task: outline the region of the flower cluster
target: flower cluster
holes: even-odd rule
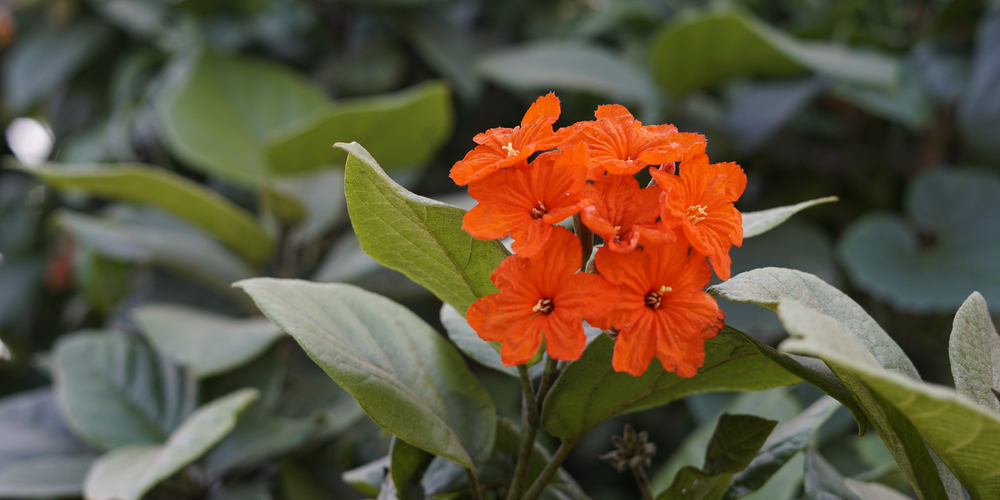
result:
[[[451,177],[458,185],[469,185],[469,194],[480,203],[465,215],[462,228],[480,240],[512,236],[514,255],[504,260],[490,277],[500,291],[476,301],[467,312],[467,319],[482,339],[502,342],[501,354],[504,364],[515,365],[530,361],[545,340],[547,354],[558,360],[576,360],[582,355],[586,341],[582,320],[617,335],[613,358],[613,369],[637,376],[645,372],[655,355],[666,370],[691,378],[704,361],[704,341],[719,333],[725,317],[713,298],[704,292],[713,271],[722,279],[730,278],[729,248],[742,243],[742,217],[733,205],[745,189],[747,177],[735,163],[710,164],[705,152],[706,140],[701,134],[683,133],[670,125],[644,126],[620,105],[599,106],[594,119],[553,130],[560,113],[559,100],[551,93],[538,99],[528,110],[518,128],[494,128],[473,138],[478,145],[451,169]],[[580,238],[558,224],[575,214],[585,227],[603,239],[588,273],[581,270],[584,253]],[[633,175],[648,167],[653,180],[643,189]]]

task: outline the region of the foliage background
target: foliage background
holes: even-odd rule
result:
[[[49,351],[60,336],[76,330],[105,328],[143,334],[175,363],[179,354],[136,322],[135,309],[153,303],[181,304],[229,316],[253,313],[242,293],[218,285],[258,275],[350,282],[400,301],[442,331],[437,300],[396,272],[381,269],[359,250],[342,206],[342,158],[329,147],[334,141],[360,141],[398,180],[416,192],[468,208],[470,200],[447,177],[448,168],[472,147],[471,136],[493,126],[514,126],[535,96],[554,89],[563,103],[562,125],[590,118],[597,104],[624,103],[645,123],[668,123],[709,136],[709,154],[715,161],[738,161],[750,177],[741,210],[760,210],[833,194],[840,203],[817,206],[733,252],[734,272],[772,265],[810,271],[847,292],[864,306],[906,351],[925,380],[951,385],[945,347],[952,316],[970,292],[979,289],[994,312],[1000,310],[1000,51],[1000,7],[985,1],[748,0],[743,2],[631,1],[345,1],[13,0],[0,5],[0,97],[10,159],[0,173],[0,395],[16,394],[48,385],[60,359]],[[566,467],[594,499],[636,494],[629,478],[592,459],[611,448],[609,437],[627,421],[648,432],[660,448],[652,470],[677,468],[683,455],[704,447],[713,417],[729,404],[782,421],[819,396],[805,385],[751,397],[715,394],[605,422],[578,445]],[[246,474],[262,480],[276,497],[356,496],[337,476],[386,454],[388,439],[374,424],[354,416],[348,433],[330,431],[284,454],[270,454]],[[822,429],[819,449],[845,475],[864,474],[904,488],[876,436],[842,440],[857,430],[844,410]],[[772,344],[785,335],[771,313],[724,302],[730,324]],[[497,401],[499,414],[517,420],[517,381],[473,365]],[[310,374],[310,364],[293,343],[272,340],[240,362],[280,352],[288,373]],[[33,159],[25,138],[24,116],[46,126],[52,149]],[[201,404],[226,375],[235,365],[199,375]],[[147,170],[112,170],[112,166],[136,162],[178,175],[158,184]],[[117,192],[98,192],[81,184],[87,175],[110,176]],[[167,202],[193,190],[201,194],[178,205]],[[99,164],[86,172],[67,170],[65,164]],[[284,394],[295,395],[294,376],[285,377]],[[329,401],[337,401],[337,388],[320,384]]]

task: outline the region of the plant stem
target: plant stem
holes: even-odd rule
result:
[[[481,492],[476,473],[471,469],[465,469],[469,485],[470,494],[473,500],[482,500]]]
[[[548,393],[558,376],[558,361],[552,358],[548,358],[543,374],[536,399],[536,404],[537,410],[540,416],[544,402],[544,401]]]
[[[521,499],[522,500],[536,500],[558,470],[562,463],[568,455],[576,441],[563,441],[560,445],[538,477]]]
[[[573,216],[574,230],[581,242],[582,248],[582,252],[581,271],[586,271],[587,266],[593,251],[594,239],[593,232],[582,223],[581,215],[578,213]]]
[[[654,500],[649,481],[642,465],[641,464],[631,469],[642,494],[642,498],[645,500]]]
[[[508,491],[507,500],[515,500],[520,497],[523,484],[533,450],[539,422],[537,405],[534,392],[527,367],[523,364],[518,366],[523,392],[522,417],[522,432],[514,473]]]

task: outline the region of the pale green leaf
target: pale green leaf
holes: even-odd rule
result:
[[[344,198],[344,172],[337,167],[303,174],[274,178],[261,187],[262,198],[270,205],[275,202],[286,204],[297,216],[288,236],[296,244],[303,244],[323,236],[344,214],[346,206]],[[281,218],[281,214],[275,213]]]
[[[613,371],[611,364],[614,342],[606,336],[600,336],[590,344],[580,359],[567,367],[553,387],[545,401],[542,417],[543,426],[551,434],[565,441],[575,441],[595,425],[613,416],[663,405],[685,396],[702,392],[734,390],[757,390],[796,383],[800,380],[762,355],[743,337],[730,331],[723,331],[716,337],[705,342],[705,361],[695,377],[683,378],[665,371],[655,359],[645,373],[639,377]]]
[[[273,239],[270,233],[248,213],[222,196],[199,184],[162,169],[138,164],[102,165],[75,165],[47,164],[23,169],[58,190],[86,193],[93,196],[134,203],[151,205],[190,223],[212,235],[251,262],[259,263],[267,259],[273,252]]]
[[[488,393],[468,369],[460,355],[436,331],[407,309],[385,298],[349,285],[311,283],[302,281],[259,278],[239,283],[268,317],[297,340],[317,364],[357,399],[362,408],[380,426],[416,447],[472,468],[474,461],[488,457],[493,447],[495,431],[495,409]]]
[[[1000,339],[992,322],[986,302],[978,292],[974,292],[965,302],[956,314],[949,342],[949,357],[956,390],[976,401],[982,406],[1000,414],[1000,403],[994,391],[1000,390]]]
[[[348,208],[353,226],[363,249],[382,265],[400,271],[460,311],[465,311],[478,298],[498,291],[488,277],[508,254],[500,242],[477,240],[461,229],[464,210],[410,193],[387,176],[368,152],[357,143],[345,144],[339,142],[337,146],[349,152],[346,173],[346,189]]]
[[[274,174],[265,157],[265,141],[270,134],[283,127],[288,126],[325,105],[326,99],[321,90],[291,69],[272,63],[202,52],[190,65],[184,78],[171,82],[159,96],[156,103],[159,125],[166,143],[179,158],[203,172],[237,184],[252,186]]]
[[[284,333],[267,318],[245,319],[228,317],[185,306],[169,305],[144,305],[134,310],[133,317],[140,328],[161,353],[166,355],[176,362],[190,368],[197,377],[204,378],[231,370],[248,362],[261,354]]]
[[[139,500],[152,488],[200,457],[235,428],[239,414],[258,398],[258,392],[253,389],[244,389],[214,401],[202,407],[177,428],[163,444],[137,444],[118,448],[100,457],[89,471],[84,484],[84,495],[89,500]]]
[[[810,449],[806,452],[804,489],[807,494],[827,493],[841,500],[861,500],[844,483],[844,477],[814,449]]]
[[[101,449],[110,449],[135,443],[155,443],[163,441],[193,409],[197,388],[193,380],[183,371],[165,363],[137,337],[113,332],[82,332],[61,337],[54,347],[54,383],[55,393],[68,427],[91,444]]]
[[[77,497],[81,495],[84,479],[88,470],[96,457],[90,453],[75,455],[54,455],[23,460],[0,467],[0,498],[36,498]]]
[[[449,304],[443,304],[440,314],[440,319],[450,339],[458,349],[480,364],[487,367],[516,378],[520,378],[519,371],[516,366],[505,366],[502,362],[499,351],[499,343],[486,341],[480,338],[464,317]],[[529,368],[529,374],[533,379],[539,377],[544,370],[544,363],[538,363]]]
[[[798,203],[794,205],[774,208],[755,212],[742,212],[744,238],[754,237],[764,233],[783,223],[796,213],[810,207],[825,203],[834,202],[840,200],[835,196],[832,196]]]
[[[668,24],[652,39],[650,51],[654,76],[665,88],[678,95],[700,88],[713,87],[739,76],[788,77],[813,72],[847,82],[868,86],[891,87],[899,82],[900,63],[889,56],[846,48],[842,46],[825,43],[800,41],[741,11],[721,11],[697,15]]]
[[[0,435],[5,436],[0,442],[0,471],[7,464],[30,458],[58,455],[74,455],[87,452],[87,447],[77,440],[65,426],[59,412],[51,387],[46,387],[29,391],[20,392],[0,399]]]
[[[422,84],[398,93],[338,102],[327,106],[294,125],[268,137],[264,156],[274,173],[289,174],[344,164],[350,150],[333,148],[335,142],[358,142],[388,170],[426,166],[450,135],[454,121],[450,91],[446,85],[436,81]]]
[[[874,482],[863,482],[848,478],[844,478],[843,483],[850,491],[858,496],[862,500],[911,500],[909,496],[903,494],[885,485]]]

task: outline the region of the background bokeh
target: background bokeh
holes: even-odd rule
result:
[[[9,0],[0,3],[0,123],[6,131],[0,190],[0,394],[0,435],[0,485],[8,462],[1,442],[14,432],[2,413],[27,395],[58,420],[47,385],[73,362],[51,352],[65,334],[89,329],[119,332],[158,364],[192,372],[191,408],[273,371],[278,416],[294,419],[321,408],[334,424],[248,464],[202,463],[192,487],[156,492],[162,498],[202,498],[246,484],[283,499],[360,498],[339,475],[384,456],[390,438],[357,412],[291,341],[264,334],[235,364],[198,370],[186,356],[183,335],[199,331],[188,308],[160,318],[159,331],[134,313],[152,303],[182,305],[210,314],[237,317],[259,314],[232,282],[257,275],[353,283],[399,301],[442,330],[439,301],[398,273],[382,268],[364,254],[352,232],[343,200],[343,155],[330,146],[337,141],[360,141],[396,180],[419,194],[468,208],[473,201],[446,174],[473,147],[472,136],[490,127],[514,127],[536,96],[554,90],[563,103],[559,126],[591,118],[596,105],[621,102],[646,124],[669,123],[707,136],[712,160],[739,162],[750,181],[738,208],[750,212],[835,194],[841,201],[810,208],[786,224],[732,251],[734,273],[771,265],[816,273],[860,302],[903,348],[927,381],[951,384],[946,348],[953,314],[972,291],[979,290],[995,313],[1000,310],[1000,4],[983,0],[753,0],[722,2],[671,0],[452,0]],[[595,500],[636,496],[630,477],[597,460],[627,421],[648,432],[660,449],[649,474],[663,488],[680,466],[696,462],[721,410],[751,412],[787,421],[820,394],[806,385],[755,394],[713,394],[605,422],[580,443],[565,467]],[[858,438],[851,416],[843,410],[822,429],[817,446],[840,471],[907,489],[875,433]],[[726,303],[727,323],[773,345],[785,335],[769,310]],[[519,421],[517,380],[472,364],[495,397],[500,414]],[[797,498],[802,477],[789,471],[765,498]],[[199,347],[206,358],[222,359],[231,347],[223,342]]]

